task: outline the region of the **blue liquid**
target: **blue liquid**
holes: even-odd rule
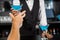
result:
[[[15,10],[21,10],[22,8],[22,6],[20,5],[12,5],[12,9]]]
[[[48,25],[44,26],[39,26],[39,28],[43,31],[47,30],[48,29]]]

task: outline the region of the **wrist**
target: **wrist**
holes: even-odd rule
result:
[[[12,25],[19,26],[19,23],[14,21],[13,23],[12,21]]]
[[[12,27],[14,30],[19,30],[19,25],[14,23],[13,22]]]
[[[19,32],[20,31],[19,28],[12,27],[11,30],[11,31],[15,32]]]

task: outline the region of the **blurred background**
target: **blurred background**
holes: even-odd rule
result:
[[[53,35],[53,39],[50,40],[60,40],[60,18],[59,20],[60,16],[59,17],[60,13],[60,0],[44,0],[45,2],[45,8],[47,17],[47,21],[49,25],[48,32]],[[10,31],[11,27],[11,17],[10,19],[9,14],[11,6],[9,5],[12,5],[12,1],[10,0],[0,0],[0,40],[6,40],[7,37]],[[40,35],[39,28],[37,26],[36,29],[37,33],[38,37],[37,35],[37,40],[41,40],[39,39],[40,37],[39,33]]]

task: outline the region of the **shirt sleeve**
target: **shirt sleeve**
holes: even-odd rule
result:
[[[40,8],[39,13],[40,15],[39,16],[40,24],[38,25],[46,26],[47,24],[47,20],[45,8],[44,0],[39,0],[40,2]]]

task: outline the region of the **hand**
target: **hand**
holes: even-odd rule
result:
[[[42,36],[44,39],[45,35],[45,31],[43,31]]]
[[[42,32],[42,38],[46,37],[45,36],[44,32],[43,34]]]
[[[42,37],[46,37],[45,36],[50,39],[53,38],[53,35],[52,35],[45,31],[43,31],[42,36]]]
[[[16,14],[10,13],[9,14],[12,19],[12,25],[14,25],[14,28],[21,28],[21,27],[23,23],[23,18],[24,18],[26,14],[24,13],[27,11],[20,12],[14,11],[12,11]]]
[[[51,39],[49,38],[53,38],[53,35],[48,33],[45,33],[46,37],[47,35],[47,38]]]

